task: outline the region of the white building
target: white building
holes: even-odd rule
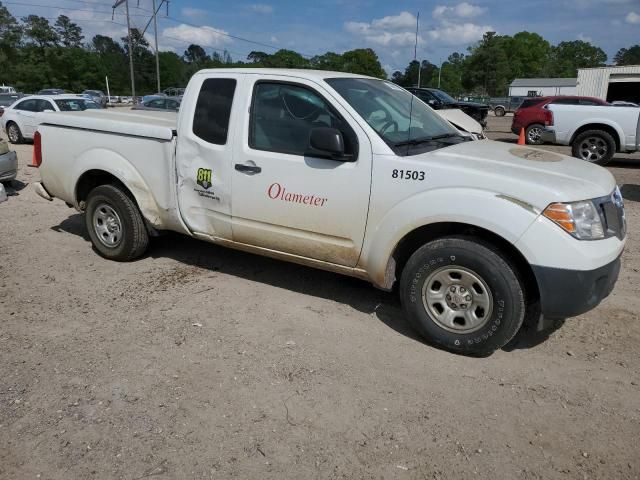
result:
[[[529,78],[527,79],[515,79],[511,84],[509,88],[509,96],[521,97],[532,96],[547,96],[570,95],[577,95],[577,78]]]
[[[580,69],[578,73],[578,82],[577,89],[578,95],[596,97],[607,101],[624,100],[640,103],[640,65],[632,66],[610,67]]]

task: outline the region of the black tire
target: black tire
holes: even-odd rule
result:
[[[85,224],[93,245],[100,255],[108,259],[119,261],[130,261],[143,255],[149,243],[149,236],[142,216],[134,200],[118,186],[112,185],[102,185],[93,189],[88,195],[85,216]],[[111,233],[104,231],[110,224],[102,219],[106,216],[114,220],[113,224],[117,226]]]
[[[507,344],[516,334],[522,325],[526,310],[524,288],[517,271],[501,253],[488,244],[469,237],[460,236],[437,239],[422,246],[410,258],[401,274],[400,297],[407,317],[419,333],[428,341],[451,351],[467,355],[486,356]],[[461,318],[454,318],[452,328],[445,328],[430,310],[437,312],[437,303],[428,308],[423,300],[430,294],[426,290],[439,282],[434,277],[452,271],[469,272],[480,280],[480,284],[472,283],[473,295],[469,309],[470,315],[481,317],[476,326],[456,324]],[[486,311],[475,305],[476,294],[490,299]],[[453,308],[453,315],[465,315],[464,311]],[[443,284],[448,297],[451,287]],[[488,293],[482,291],[486,285]]]
[[[494,110],[494,112],[495,116],[499,117],[503,117],[504,116],[506,112],[504,108],[502,107],[496,107]]]
[[[7,122],[6,129],[7,131],[7,135],[11,144],[20,144],[24,143],[24,138],[22,134],[18,125],[14,122]]]
[[[532,124],[527,127],[525,131],[525,135],[526,143],[532,145],[541,145],[544,143],[540,135],[542,130],[544,126],[540,124]]]
[[[578,135],[572,143],[572,156],[586,161],[600,165],[605,165],[610,162],[616,152],[616,144],[614,139],[608,132],[600,130],[587,130]],[[591,151],[588,149],[591,145],[596,146],[595,150]]]

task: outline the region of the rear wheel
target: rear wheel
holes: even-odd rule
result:
[[[502,107],[496,107],[494,110],[494,114],[499,117],[503,117],[505,114],[506,113],[504,108]]]
[[[88,195],[85,219],[86,226],[93,245],[102,256],[109,259],[119,261],[129,261],[141,256],[145,251],[148,245],[149,239],[145,224],[137,206],[131,197],[120,188],[114,185],[101,185],[92,190]]]
[[[7,131],[7,135],[11,143],[16,144],[20,144],[24,142],[24,138],[23,137],[19,127],[15,122],[8,122],[6,126]]]
[[[416,251],[409,260],[402,273],[400,287],[401,301],[409,320],[426,339],[447,349],[469,355],[487,355],[507,344],[520,329],[525,315],[524,289],[517,272],[504,256],[490,246],[469,237],[448,237],[429,242]]]
[[[615,139],[607,132],[599,130],[588,130],[578,135],[574,140],[572,144],[572,155],[577,158],[601,165],[606,165],[614,156],[616,149]]]
[[[525,133],[526,135],[526,140],[527,144],[536,145],[540,145],[544,143],[541,136],[544,127],[540,124],[533,124],[528,126]]]

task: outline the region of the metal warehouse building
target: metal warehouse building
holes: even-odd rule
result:
[[[577,95],[597,97],[607,101],[623,100],[635,102],[640,102],[640,65],[633,66],[609,67],[580,69],[578,73],[577,86]]]
[[[509,96],[521,97],[532,96],[546,96],[569,95],[577,95],[577,78],[529,78],[527,79],[516,79],[510,84],[509,91]]]

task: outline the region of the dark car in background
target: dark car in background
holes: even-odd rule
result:
[[[36,94],[39,95],[63,95],[67,93],[64,89],[56,88],[47,88],[41,90]]]
[[[445,92],[441,90],[433,88],[418,88],[415,87],[406,89],[436,110],[443,109],[459,109],[480,123],[484,127],[486,128],[489,106],[485,104],[473,102],[461,101],[455,99]]]
[[[544,143],[541,136],[543,130],[551,118],[551,112],[544,107],[550,104],[581,105],[586,105],[590,106],[599,105],[610,105],[605,101],[594,97],[572,96],[549,96],[545,97],[535,97],[527,98],[515,112],[513,117],[511,129],[514,134],[518,135],[523,128],[525,132],[525,139],[527,144],[538,145]]]
[[[108,97],[100,90],[86,90],[81,93],[83,97],[91,99],[94,103],[98,104],[102,108],[107,108]]]

